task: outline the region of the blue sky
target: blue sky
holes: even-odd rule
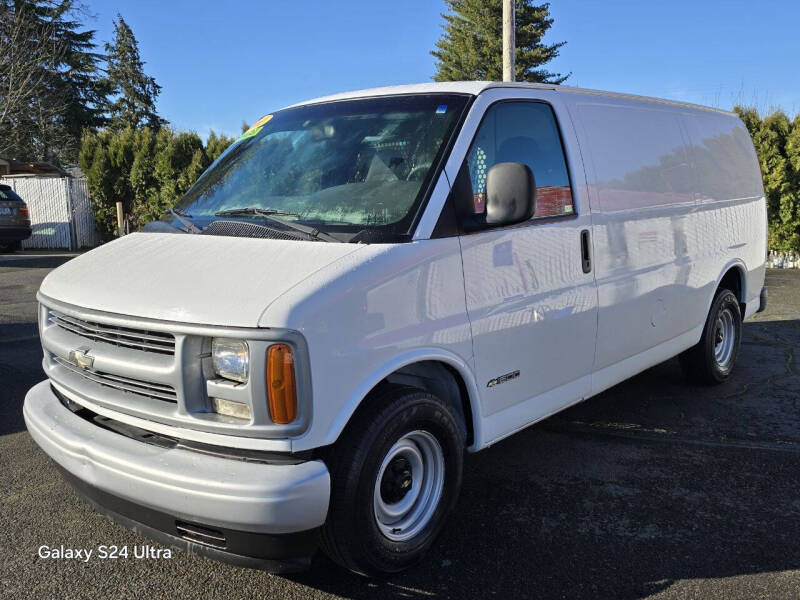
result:
[[[177,128],[197,131],[204,137],[210,129],[231,134],[238,133],[242,120],[252,123],[265,113],[303,99],[350,89],[431,80],[435,61],[429,54],[440,34],[444,2],[437,0],[384,0],[286,1],[86,0],[95,18],[90,24],[103,42],[112,36],[112,19],[119,11],[136,34],[147,70],[163,88],[158,104],[159,112]],[[795,0],[761,0],[757,3],[734,0],[674,0],[668,3],[646,0],[552,0],[551,13],[555,20],[546,41],[568,41],[550,68],[555,71],[572,72],[567,84],[676,99],[727,108],[737,103],[752,105],[764,110],[780,106],[794,115],[800,108],[800,34],[800,3]]]

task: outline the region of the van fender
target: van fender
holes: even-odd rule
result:
[[[709,310],[715,293],[725,275],[733,268],[737,268],[739,270],[741,282],[741,298],[739,298],[739,302],[746,302],[748,297],[747,280],[747,275],[748,271],[746,266],[742,259],[736,258],[729,261],[721,271],[716,280],[714,288],[707,304]]]
[[[707,316],[711,307],[717,290],[723,278],[732,268],[736,268],[740,273],[742,285],[741,286],[741,295],[740,302],[746,302],[747,294],[747,271],[745,263],[740,258],[736,258],[729,261],[720,272],[717,277],[707,299],[705,313]],[[702,334],[702,326],[700,329]]]
[[[426,361],[437,361],[447,364],[456,370],[464,381],[468,396],[468,400],[473,426],[473,443],[466,450],[473,451],[480,447],[482,436],[480,404],[480,396],[472,368],[466,361],[459,356],[442,348],[424,347],[407,351],[394,357],[371,372],[350,395],[327,433],[325,444],[332,444],[337,440],[355,412],[370,392],[385,378],[396,371],[410,364]]]

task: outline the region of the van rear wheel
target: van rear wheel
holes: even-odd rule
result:
[[[349,569],[365,575],[376,575],[401,571],[419,561],[436,539],[456,501],[461,484],[464,442],[456,413],[447,404],[435,396],[415,388],[391,386],[369,400],[369,405],[350,423],[340,439],[332,448],[327,460],[331,476],[331,498],[327,519],[321,533],[321,547],[331,559]]]
[[[702,336],[698,344],[681,354],[679,360],[683,371],[690,380],[698,383],[717,384],[724,382],[730,375],[740,350],[742,319],[740,305],[733,291],[723,288],[718,291],[713,302],[703,330]]]

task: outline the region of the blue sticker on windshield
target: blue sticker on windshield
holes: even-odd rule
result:
[[[447,105],[442,104],[444,105],[439,105],[436,110],[436,114],[445,114],[445,113],[447,109]]]

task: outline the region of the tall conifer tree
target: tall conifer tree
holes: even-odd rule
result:
[[[431,53],[437,60],[437,71],[433,79],[437,81],[477,80],[491,80],[498,81],[502,79],[502,0],[445,0],[449,12],[442,15],[445,21],[444,33]],[[545,44],[541,41],[553,22],[549,12],[549,3],[534,4],[532,0],[516,0],[516,56],[515,77],[516,81],[562,83],[569,75],[550,72],[543,66],[558,56],[559,50],[566,42]]]
[[[119,13],[114,23],[115,29],[113,41],[105,46],[108,62],[108,83],[112,97],[109,106],[111,128],[118,130],[130,127],[135,129],[146,126],[156,129],[167,123],[157,113],[155,104],[161,88],[152,77],[145,74],[144,65],[139,52],[138,43],[130,27]]]
[[[82,30],[83,25],[80,19],[85,11],[70,0],[53,9],[58,27],[57,34],[65,43],[65,51],[60,72],[60,81],[64,89],[66,108],[64,115],[64,125],[70,137],[75,143],[70,158],[73,163],[77,156],[77,145],[85,128],[91,129],[105,125],[106,121],[105,113],[108,90],[106,80],[102,77],[101,62],[105,57],[96,51],[98,46],[94,41],[96,30]]]
[[[74,164],[82,131],[103,124],[105,89],[99,65],[103,57],[95,52],[94,31],[85,29],[82,20],[85,10],[73,0],[0,0],[0,155],[23,160],[45,160],[64,165]]]

